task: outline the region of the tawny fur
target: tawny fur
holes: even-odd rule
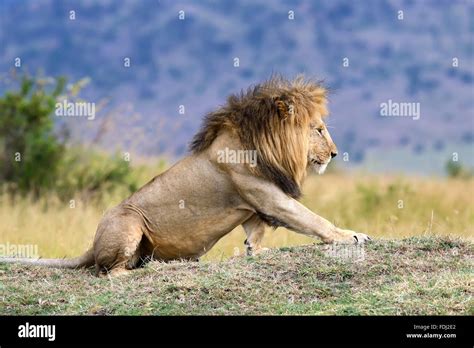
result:
[[[246,243],[248,254],[262,251],[260,244],[266,224],[274,227],[283,226],[303,234],[318,237],[325,243],[362,243],[370,239],[366,235],[338,228],[325,219],[313,213],[296,200],[301,194],[300,188],[309,168],[313,167],[321,174],[337,150],[324,123],[324,118],[327,114],[326,90],[318,83],[299,77],[292,81],[275,77],[237,95],[230,96],[226,105],[207,115],[201,129],[190,144],[192,153],[152,180],[117,206],[106,213],[99,224],[92,248],[80,258],[65,260],[48,259],[44,260],[0,259],[0,262],[16,262],[56,267],[74,268],[95,265],[98,274],[121,274],[142,264],[147,260],[154,259],[164,260],[183,259],[195,260],[207,252],[221,238],[239,225],[243,226],[247,236]],[[224,163],[218,160],[218,152],[227,149],[257,151],[257,165],[253,167],[247,163]]]

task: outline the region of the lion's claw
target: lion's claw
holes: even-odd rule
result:
[[[361,233],[355,233],[353,237],[356,239],[356,244],[363,244],[368,242],[372,240],[368,235]]]

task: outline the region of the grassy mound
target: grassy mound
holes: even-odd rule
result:
[[[238,257],[222,262],[153,262],[127,276],[112,279],[97,278],[88,270],[63,270],[0,264],[0,287],[1,291],[0,314],[14,314],[149,315],[245,315],[301,315],[395,315],[399,314],[416,315],[474,315],[474,307],[472,282],[474,248],[472,243],[456,239],[428,237],[399,240],[379,240],[362,247],[327,246],[318,244],[274,250],[255,257]]]

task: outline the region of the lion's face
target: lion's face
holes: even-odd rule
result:
[[[328,131],[326,126],[323,121],[320,119],[311,123],[310,137],[309,144],[308,165],[313,167],[315,171],[319,174],[323,174],[327,166],[333,157],[337,156],[337,148],[332,139]]]

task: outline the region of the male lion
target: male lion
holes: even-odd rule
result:
[[[71,259],[43,259],[35,260],[9,258],[2,261],[71,268],[96,266],[97,274],[119,274],[135,268],[150,259],[166,260],[179,259],[196,260],[210,249],[221,238],[239,225],[243,225],[247,238],[245,242],[248,255],[262,250],[260,245],[266,224],[273,227],[283,226],[299,233],[320,238],[326,243],[363,243],[370,239],[367,235],[338,228],[325,219],[315,214],[297,201],[301,194],[300,188],[310,166],[321,175],[337,150],[323,120],[327,113],[326,90],[319,84],[299,77],[291,81],[276,76],[244,92],[229,97],[226,105],[207,115],[200,130],[195,136],[190,146],[192,153],[152,180],[117,206],[106,213],[99,224],[92,248],[80,257]],[[223,151],[233,154],[255,153],[257,163],[238,163],[235,156],[222,158]]]

